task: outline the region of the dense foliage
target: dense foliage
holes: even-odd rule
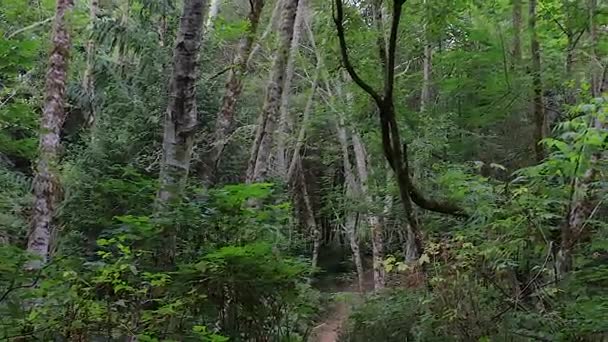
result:
[[[275,0],[227,1],[74,0],[64,23],[70,34],[69,52],[57,47],[58,10],[67,0],[0,0],[0,341],[329,341],[322,328],[339,321],[339,341],[602,341],[608,339],[608,154],[608,4],[600,0],[409,0]],[[59,127],[60,149],[51,152],[44,124],[52,101],[53,53],[68,52],[67,77]],[[43,257],[31,248],[44,196],[58,200],[51,208],[47,252]],[[402,148],[406,182],[388,152]],[[182,9],[201,5],[204,21],[188,20]],[[41,166],[46,159],[52,185],[40,192]],[[201,28],[200,49],[189,42],[188,24]],[[395,88],[378,103],[361,82],[374,89]],[[385,129],[389,124],[401,139],[387,149]],[[420,197],[459,209],[438,211],[438,205],[421,204]],[[364,292],[357,300],[333,292]],[[179,62],[180,51],[199,63]],[[392,110],[396,121],[387,124],[385,114]],[[331,308],[343,300],[350,310]],[[411,250],[414,240],[419,243],[419,256]],[[196,84],[180,90],[186,79]]]

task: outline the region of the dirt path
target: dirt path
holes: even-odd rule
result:
[[[312,329],[309,342],[337,342],[342,327],[346,322],[353,304],[362,300],[363,298],[359,292],[356,279],[348,283],[340,285],[338,284],[329,292],[333,292],[336,299],[333,300],[332,306],[325,319]],[[364,291],[368,292],[373,289],[373,275],[370,269],[365,275]]]
[[[348,317],[349,308],[347,303],[340,301],[335,304],[335,306],[324,322],[314,328],[313,329],[309,342],[333,342],[337,341],[341,327]]]

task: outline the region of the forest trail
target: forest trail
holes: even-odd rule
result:
[[[349,305],[343,301],[337,301],[326,319],[319,325],[314,328],[309,341],[312,342],[333,342],[337,341],[342,324],[347,320],[349,312]]]
[[[326,317],[313,328],[308,342],[337,342],[340,334],[342,326],[346,323],[352,306],[363,299],[358,290],[357,280],[353,279],[352,281],[342,284],[337,283],[333,289],[325,291],[333,293],[334,297],[331,307],[328,311]],[[369,268],[364,275],[364,291],[367,293],[373,290],[373,272]]]

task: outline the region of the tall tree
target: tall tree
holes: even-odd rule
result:
[[[432,86],[431,82],[432,72],[432,64],[433,48],[431,44],[431,30],[429,26],[430,16],[430,7],[426,0],[424,0],[425,13],[423,28],[423,81],[421,93],[420,106],[421,112],[425,112],[428,110],[432,100]]]
[[[184,5],[173,53],[173,68],[169,88],[169,100],[165,116],[163,140],[163,156],[160,174],[160,188],[157,195],[157,204],[161,212],[171,205],[179,202],[189,171],[194,137],[198,124],[197,118],[196,87],[198,67],[198,62],[204,16],[207,5],[207,0],[185,0]],[[164,229],[166,240],[166,260],[161,260],[164,263],[172,264],[175,253],[175,230],[167,225]]]
[[[284,178],[287,176],[288,168],[287,143],[289,132],[289,128],[291,119],[289,106],[292,93],[292,85],[295,69],[295,63],[300,47],[300,39],[303,28],[303,22],[308,19],[303,18],[308,15],[306,5],[306,0],[300,0],[297,11],[294,25],[294,29],[285,76],[283,91],[281,98],[280,115],[277,138],[276,161],[279,174]]]
[[[88,104],[85,117],[88,126],[94,125],[95,117],[94,98],[95,94],[94,89],[95,84],[94,75],[95,56],[96,48],[94,39],[90,38],[87,42],[86,49],[86,64],[82,82],[83,92],[86,96]],[[90,18],[90,26],[94,27],[97,19],[99,8],[99,4],[98,0],[90,0],[89,8]]]
[[[383,229],[382,220],[374,211],[375,197],[370,193],[369,184],[369,160],[365,146],[361,138],[357,132],[354,132],[352,137],[359,182],[361,193],[368,209],[367,210],[366,217],[371,231],[372,249],[374,284],[374,289],[379,290],[385,287],[386,282],[385,277],[384,262],[384,250]]]
[[[39,269],[47,262],[53,236],[56,231],[53,220],[61,197],[62,190],[58,175],[60,144],[60,132],[66,117],[65,106],[65,97],[70,46],[70,35],[66,25],[66,18],[73,5],[72,0],[56,0],[54,25],[51,38],[52,42],[52,48],[49,58],[49,64],[46,78],[44,96],[44,106],[41,121],[38,152],[38,160],[33,183],[34,200],[30,234],[28,238],[27,250],[41,258],[30,263],[27,268]]]
[[[295,19],[299,1],[297,0],[283,0],[282,19],[280,30],[280,37],[277,49],[274,56],[270,74],[270,78],[266,90],[265,98],[262,110],[258,120],[257,128],[255,138],[252,147],[247,172],[246,179],[248,183],[262,181],[267,177],[276,122],[280,107],[289,53],[294,31]]]
[[[597,0],[588,0],[589,20],[589,32],[591,43],[591,82],[590,86],[591,90],[591,94],[594,98],[600,96],[602,90],[604,75],[604,71],[601,64],[601,58],[598,53],[599,37],[597,19]]]
[[[246,72],[247,66],[247,60],[250,54],[252,46],[259,24],[260,18],[264,4],[264,0],[252,0],[250,3],[250,11],[248,15],[248,29],[246,35],[240,39],[238,50],[234,58],[226,81],[224,93],[221,106],[216,119],[213,147],[210,156],[209,169],[211,181],[215,179],[215,174],[218,168],[222,153],[226,146],[228,137],[233,128],[236,105],[243,88],[243,76]]]
[[[543,98],[540,45],[538,38],[536,26],[537,16],[536,10],[537,4],[537,0],[529,0],[529,17],[528,28],[530,36],[531,67],[530,69],[532,80],[533,103],[534,137],[533,141],[537,161],[542,161],[545,156],[544,148],[541,142],[545,137],[547,132]]]
[[[513,32],[512,49],[512,66],[516,68],[521,61],[522,55],[521,41],[522,21],[522,0],[512,0],[512,28]]]
[[[356,181],[353,167],[350,160],[349,145],[349,133],[346,128],[343,116],[341,115],[338,120],[337,130],[338,140],[340,141],[345,182],[345,197],[347,201],[352,202],[359,200],[361,191]],[[359,243],[357,235],[357,228],[359,220],[358,213],[350,209],[351,205],[347,204],[345,208],[345,216],[344,225],[348,240],[350,245],[354,263],[356,267],[359,291],[364,292],[364,274]]]
[[[379,112],[383,151],[396,177],[402,204],[407,217],[408,245],[407,255],[409,260],[416,260],[421,254],[423,249],[422,238],[412,201],[421,207],[428,210],[461,216],[466,215],[461,208],[450,203],[440,202],[425,198],[421,192],[414,186],[410,173],[407,150],[407,144],[401,140],[395,113],[394,97],[395,62],[398,30],[403,6],[406,0],[393,0],[393,9],[387,54],[387,62],[384,71],[384,88],[381,95],[361,78],[354,68],[348,56],[348,51],[345,38],[343,6],[342,0],[335,0],[334,22],[336,26],[339,40],[342,63],[355,83],[373,99]]]
[[[210,31],[213,27],[214,20],[216,19],[219,14],[220,9],[222,1],[223,0],[211,0],[209,11],[209,12],[205,26],[206,31]]]

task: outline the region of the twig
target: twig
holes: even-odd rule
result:
[[[29,30],[45,24],[49,22],[54,19],[54,16],[48,18],[38,22],[32,24],[17,30],[9,34],[5,35],[5,39],[10,39],[16,36],[17,35]]]

